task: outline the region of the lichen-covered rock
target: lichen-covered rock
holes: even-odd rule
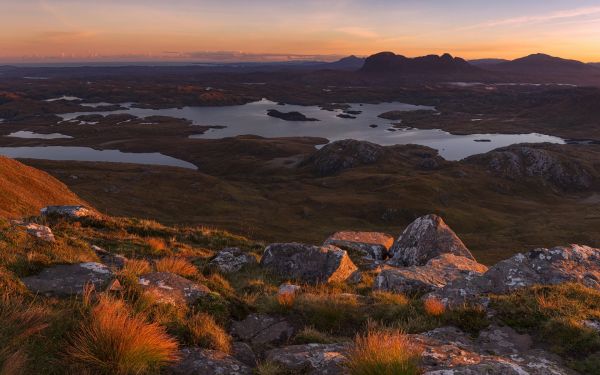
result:
[[[330,245],[324,246],[315,246],[297,243],[280,243],[267,246],[260,262],[261,266],[269,270],[274,273],[287,278],[300,280],[309,283],[321,283],[345,281],[357,268],[350,259],[346,251]]]
[[[76,206],[48,206],[41,209],[41,216],[58,216],[72,218],[96,217],[99,215],[92,210],[83,206],[78,205]]]
[[[231,334],[239,339],[250,343],[255,346],[259,346],[279,344],[287,342],[295,332],[295,329],[285,318],[262,314],[251,314],[241,321],[234,321],[231,326]]]
[[[342,344],[307,344],[305,345],[296,345],[279,348],[268,351],[265,355],[267,361],[275,363],[279,365],[291,373],[311,375],[320,375],[324,374],[331,375],[342,375],[349,374],[348,369],[343,365],[347,360],[346,354],[350,345]]]
[[[459,278],[471,277],[478,276],[487,271],[487,267],[471,259],[451,254],[443,254],[433,259],[423,266],[414,266],[403,268],[396,268],[389,267],[382,270],[376,278],[374,284],[375,289],[409,294],[424,293],[428,293],[443,287],[449,282]]]
[[[423,334],[411,335],[412,339],[423,348],[422,365],[426,375],[478,375],[482,374],[491,375],[570,375],[575,374],[561,364],[560,359],[544,351],[530,348],[531,340],[524,335],[519,335],[510,328],[493,326],[483,331],[477,339],[473,339],[456,328],[448,327],[439,328]]]
[[[251,368],[228,354],[212,350],[197,348],[185,348],[180,351],[181,358],[174,364],[168,368],[167,373],[174,375],[252,375],[253,372]]]
[[[457,279],[449,283],[443,288],[430,294],[430,295],[450,305],[459,305],[465,302],[473,302],[486,303],[485,295],[490,293],[497,294],[505,294],[518,289],[532,286],[536,284],[558,284],[566,282],[578,282],[595,289],[600,289],[600,249],[577,245],[572,245],[567,247],[557,247],[550,249],[543,248],[534,250],[524,254],[520,253],[489,268],[487,272],[480,276],[468,278]]]
[[[209,288],[201,284],[196,283],[173,273],[163,272],[155,272],[142,275],[138,278],[138,282],[145,294],[153,298],[156,302],[160,303],[176,305],[194,304],[197,300],[211,292]]]
[[[396,241],[390,250],[392,257],[387,263],[394,266],[415,266],[424,265],[430,260],[442,254],[448,253],[464,257],[475,260],[470,252],[460,239],[445,223],[439,216],[432,214],[420,217],[410,224],[403,232]]]
[[[251,367],[256,366],[257,362],[256,356],[251,347],[246,343],[239,341],[237,341],[232,344],[232,351],[231,355],[238,360],[243,363]]]
[[[333,142],[326,145],[311,155],[301,163],[301,166],[310,166],[319,176],[329,176],[334,175],[344,170],[364,165],[376,163],[385,153],[385,147],[370,142],[354,140],[342,140]]]
[[[55,242],[55,238],[51,228],[43,225],[32,223],[23,224],[23,225],[27,233],[41,240],[48,242]]]
[[[75,295],[81,295],[87,285],[93,285],[98,291],[111,280],[113,275],[110,269],[103,264],[91,262],[68,265],[59,265],[47,268],[38,274],[33,276],[26,277],[22,279],[23,283],[34,293],[43,295],[63,297]]]
[[[244,252],[238,248],[227,248],[222,250],[210,261],[209,266],[217,270],[222,273],[231,273],[240,271],[244,267],[248,265],[256,264],[257,262],[256,258],[250,254]]]
[[[376,232],[365,232],[343,231],[341,232],[337,232],[328,238],[324,243],[324,245],[332,245],[348,251],[354,251],[359,253],[374,260],[384,260],[388,254],[388,250],[392,245],[394,241],[393,237],[384,233]]]

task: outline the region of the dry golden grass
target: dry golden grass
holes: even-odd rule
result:
[[[192,277],[197,275],[198,271],[196,267],[187,260],[183,258],[175,257],[168,257],[155,261],[155,267],[158,272],[168,272],[176,274],[185,277]]]
[[[436,317],[444,314],[446,310],[445,306],[442,302],[437,299],[433,298],[429,298],[424,301],[423,307],[424,306],[425,311],[428,315]]]
[[[191,342],[195,345],[227,353],[230,353],[231,349],[231,338],[227,333],[214,319],[211,315],[204,313],[197,313],[190,317],[186,322],[186,326],[189,332]]]
[[[278,293],[277,296],[277,301],[280,307],[284,308],[285,309],[291,309],[293,306],[296,299],[296,293],[292,292],[289,292],[285,293]]]
[[[156,237],[149,237],[144,240],[149,247],[154,253],[164,253],[167,249],[168,248],[166,243],[163,239]]]
[[[0,369],[0,375],[20,375],[25,373],[27,364],[29,358],[23,349],[18,349],[8,356],[7,357]]]
[[[420,373],[419,364],[420,360],[421,350],[418,346],[411,342],[409,338],[401,332],[396,330],[381,330],[369,329],[368,333],[364,335],[357,335],[355,339],[355,347],[349,352],[348,359],[348,366],[352,375],[416,375]]]
[[[116,374],[121,375],[140,374],[155,370],[166,363],[175,360],[178,347],[177,341],[170,337],[166,332],[164,328],[155,323],[147,323],[143,317],[133,314],[123,301],[101,296],[96,306],[92,308],[89,318],[81,324],[77,333],[72,337],[71,344],[67,351],[69,358],[77,364],[94,371],[99,374]]]
[[[141,259],[128,259],[125,263],[121,273],[127,277],[131,277],[133,278],[151,272],[152,270],[150,263],[148,261]]]

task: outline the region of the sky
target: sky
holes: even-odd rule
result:
[[[538,52],[590,62],[600,60],[600,0],[303,0],[0,0],[0,62],[157,60],[174,61],[203,61],[317,59],[331,60],[353,54],[363,56],[382,51],[391,51],[407,56],[448,53],[469,59],[484,58],[514,58]]]

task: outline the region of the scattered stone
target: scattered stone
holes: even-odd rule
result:
[[[373,164],[380,160],[386,152],[384,147],[370,142],[353,140],[340,140],[328,144],[323,147],[311,155],[301,163],[301,166],[310,166],[319,176],[329,176],[337,174],[344,170],[361,166]]]
[[[55,238],[51,229],[46,226],[33,223],[22,224],[25,228],[27,233],[35,237],[47,242],[55,242]]]
[[[55,296],[62,297],[76,295],[81,295],[87,285],[92,285],[98,290],[108,283],[113,274],[109,268],[102,264],[93,262],[86,262],[77,264],[53,266],[45,269],[37,275],[26,277],[22,279],[23,282],[31,292],[49,296]]]
[[[83,206],[78,205],[74,206],[48,206],[41,209],[41,216],[58,216],[72,218],[95,217],[98,215],[94,211]]]
[[[518,289],[532,286],[538,284],[551,285],[569,282],[578,282],[595,289],[600,290],[600,249],[577,245],[572,245],[567,247],[557,247],[550,249],[543,248],[534,250],[524,254],[520,253],[491,267],[487,272],[480,276],[458,279],[449,283],[443,288],[430,294],[430,296],[437,298],[449,305],[458,305],[468,302],[476,302],[487,305],[486,293],[506,294]]]
[[[280,243],[267,246],[260,262],[261,266],[281,276],[299,280],[309,283],[321,283],[345,281],[357,268],[350,259],[346,251],[331,245],[323,246],[315,246],[297,243]]]
[[[254,346],[275,345],[285,343],[292,337],[295,332],[294,328],[284,317],[278,317],[262,314],[251,314],[241,321],[233,321],[231,328],[231,334],[239,339],[250,343]]]
[[[257,359],[251,347],[246,343],[239,341],[232,343],[232,356],[241,362],[251,367],[255,367],[257,363]]]
[[[252,265],[257,263],[256,258],[250,254],[244,252],[238,248],[225,248],[218,253],[215,258],[213,258],[209,264],[209,267],[216,268],[219,272],[227,274],[240,271],[244,267],[248,265]]]
[[[191,281],[176,274],[165,272],[154,272],[139,276],[138,283],[144,291],[144,292],[160,303],[176,305],[193,304],[200,298],[211,292],[206,286]]]
[[[173,375],[253,375],[252,369],[232,356],[225,353],[207,349],[195,348],[185,348],[180,351],[181,359],[169,368],[168,372]]]
[[[449,253],[475,260],[473,256],[460,239],[445,223],[439,216],[432,214],[420,217],[410,224],[399,237],[390,250],[392,257],[387,263],[393,266],[421,266],[426,264],[430,260],[442,254]]]
[[[471,278],[482,274],[487,271],[487,267],[471,259],[451,254],[443,254],[433,259],[423,266],[413,266],[405,268],[387,268],[381,271],[375,280],[374,285],[375,289],[408,294],[428,293],[443,287],[451,281],[461,278]]]
[[[388,250],[392,245],[394,241],[393,237],[387,234],[378,232],[365,232],[344,231],[340,232],[337,232],[328,238],[324,243],[324,245],[332,245],[348,251],[355,251],[374,260],[384,260],[388,254]]]
[[[296,345],[279,348],[268,351],[265,356],[266,361],[276,363],[291,373],[311,375],[320,375],[324,374],[331,375],[345,375],[350,373],[343,363],[347,361],[346,354],[350,345],[342,344],[314,344]]]

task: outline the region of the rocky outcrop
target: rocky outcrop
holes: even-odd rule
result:
[[[228,274],[240,271],[245,266],[256,264],[257,262],[256,258],[250,254],[244,252],[238,248],[225,248],[218,253],[209,263],[209,267],[217,270],[222,273]]]
[[[96,245],[92,245],[91,247],[103,264],[115,269],[122,269],[125,265],[127,259],[124,255],[114,254]]]
[[[387,263],[394,266],[415,266],[424,265],[430,260],[442,254],[448,253],[474,260],[473,256],[460,239],[445,223],[438,215],[426,215],[417,219],[407,227],[396,241],[390,250],[392,258]]]
[[[267,115],[273,117],[281,119],[287,121],[320,121],[315,118],[310,118],[301,113],[296,111],[288,112],[281,112],[275,109],[271,109],[267,111]]]
[[[251,368],[228,354],[212,350],[197,348],[185,348],[180,351],[181,358],[173,365],[168,368],[167,373],[174,375],[251,375],[254,373]]]
[[[388,254],[388,250],[394,242],[393,237],[384,233],[376,232],[365,232],[344,231],[340,232],[337,232],[328,238],[324,243],[324,245],[332,245],[351,252],[353,251],[361,254],[374,260],[384,260]]]
[[[465,162],[483,166],[494,175],[512,180],[520,180],[524,178],[535,178],[545,184],[567,191],[585,190],[591,187],[594,181],[593,174],[577,159],[551,149],[544,149],[545,145],[539,145],[521,144],[497,149],[484,154],[476,155],[466,158]]]
[[[79,206],[48,206],[41,209],[41,216],[58,216],[62,217],[73,218],[96,217],[97,213],[90,209],[83,206],[77,205]]]
[[[320,375],[324,374],[331,375],[336,375],[349,374],[348,370],[343,363],[347,361],[346,354],[350,345],[340,344],[307,344],[305,345],[294,345],[271,350],[265,353],[266,361],[277,364],[290,373],[312,375]]]
[[[55,242],[55,238],[51,228],[46,226],[34,223],[27,223],[22,225],[25,229],[27,233],[43,241],[53,243],[51,242]]]
[[[357,268],[349,257],[346,251],[330,245],[324,246],[315,246],[297,243],[281,243],[268,245],[265,250],[260,263],[262,267],[280,276],[303,281],[309,283],[320,283],[345,281]]]
[[[194,304],[200,298],[211,292],[209,288],[201,284],[196,283],[173,273],[163,272],[154,272],[142,275],[138,279],[138,283],[144,292],[158,303],[171,304],[177,306]]]
[[[470,278],[478,276],[487,271],[487,267],[471,259],[450,254],[443,254],[433,259],[423,266],[414,266],[403,268],[387,268],[381,271],[374,281],[374,289],[394,292],[408,294],[428,293],[443,287],[451,281],[462,278]]]
[[[444,327],[422,334],[410,336],[415,342],[422,347],[422,365],[425,375],[476,375],[480,374],[499,375],[570,375],[574,373],[562,365],[559,359],[544,351],[530,348],[531,341],[528,336],[518,334],[509,328],[493,326],[481,332],[478,338],[474,339],[454,327]]]
[[[23,278],[23,283],[34,293],[49,296],[54,296],[63,297],[82,294],[86,286],[91,285],[100,290],[109,282],[113,275],[109,268],[102,264],[93,262],[87,262],[78,264],[66,265],[59,265],[44,269],[43,271],[36,275]]]
[[[600,289],[600,249],[577,245],[572,245],[567,247],[557,247],[550,249],[543,248],[534,250],[524,254],[520,253],[493,266],[481,276],[462,278],[449,283],[443,288],[430,294],[426,297],[434,297],[449,305],[458,305],[468,302],[475,302],[486,304],[485,295],[489,293],[500,294],[505,294],[518,289],[540,284],[552,285],[567,282],[578,282],[595,289]]]
[[[287,342],[295,332],[295,329],[285,318],[262,314],[251,314],[241,321],[236,321],[232,323],[231,330],[231,334],[240,340],[248,342],[254,346],[261,347],[267,345],[281,344]]]
[[[380,160],[386,152],[384,147],[370,142],[353,140],[339,140],[326,145],[311,155],[301,163],[301,166],[308,166],[314,170],[314,172],[321,176],[329,176],[337,174],[344,170],[361,166],[373,164]]]
[[[235,341],[237,342],[232,343],[232,350],[231,355],[239,361],[251,367],[256,366],[257,362],[256,356],[251,347],[247,343],[239,341]]]

